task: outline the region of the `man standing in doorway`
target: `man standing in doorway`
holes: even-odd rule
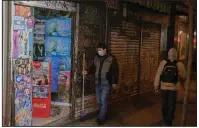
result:
[[[161,89],[162,97],[162,111],[163,119],[165,123],[166,126],[172,126],[172,123],[175,116],[175,112],[177,96],[178,84],[177,84],[180,79],[183,80],[185,80],[186,76],[186,71],[183,63],[177,61],[177,52],[175,48],[171,48],[168,53],[168,59],[161,61],[161,62],[157,71],[154,83],[154,88],[156,93],[157,92],[159,91],[159,84],[161,84],[160,89]]]
[[[97,122],[99,125],[103,125],[105,123],[106,119],[107,110],[108,98],[111,87],[111,86],[115,89],[117,89],[119,70],[118,66],[117,59],[111,55],[107,51],[107,47],[105,44],[101,43],[97,45],[97,51],[98,55],[95,56],[94,61],[92,67],[88,69],[88,72],[86,71],[83,72],[83,74],[95,74],[96,93],[97,101],[97,102],[99,106],[99,113],[98,117]]]

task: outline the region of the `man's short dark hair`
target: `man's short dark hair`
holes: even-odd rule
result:
[[[107,45],[104,43],[99,43],[97,46],[97,48],[107,49]]]

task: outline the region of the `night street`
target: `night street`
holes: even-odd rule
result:
[[[197,126],[197,17],[197,0],[70,0],[52,1],[33,0],[23,1],[19,0],[11,1],[0,1],[0,17],[2,21],[0,28],[1,52],[0,65],[2,68],[0,81],[2,84],[2,126],[6,127],[10,126],[23,127],[35,127],[39,126],[44,127],[66,127],[70,126],[87,127],[91,126],[100,127],[148,127]]]
[[[161,99],[160,94],[156,94],[153,92],[148,92],[150,93],[145,93],[140,95],[138,99],[135,95],[131,100],[127,100],[116,104],[111,105],[109,109],[110,111],[109,119],[105,125],[103,126],[164,126],[163,123],[161,113]],[[197,106],[196,102],[197,98],[196,91],[196,81],[192,81],[192,83],[190,89],[190,96],[188,108],[187,122],[186,126],[197,126],[197,117],[196,119],[197,113]],[[180,126],[181,119],[182,113],[183,96],[184,92],[182,87],[180,85],[180,89],[178,93],[178,98],[176,110],[176,116],[174,122],[174,126]],[[71,125],[66,125],[69,126],[97,126],[96,122],[95,124],[96,117],[90,119],[83,122],[76,122]]]

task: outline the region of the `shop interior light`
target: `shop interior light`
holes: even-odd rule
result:
[[[180,35],[184,32],[182,31],[178,32],[180,33]]]
[[[193,42],[196,43],[196,38],[195,39],[194,37]]]

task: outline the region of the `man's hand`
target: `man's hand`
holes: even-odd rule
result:
[[[112,84],[113,89],[119,89],[119,86],[115,84]]]
[[[86,71],[82,71],[82,75],[87,75],[88,72]]]
[[[157,94],[159,91],[159,87],[158,86],[154,86],[154,90]]]

